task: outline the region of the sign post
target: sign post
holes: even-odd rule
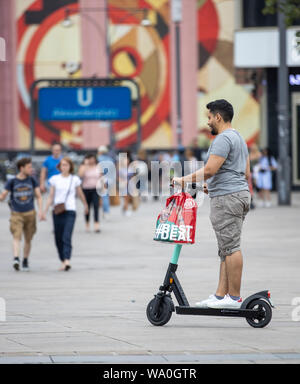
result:
[[[40,120],[61,121],[80,121],[105,120],[109,121],[114,120],[127,120],[131,118],[132,113],[131,90],[127,87],[68,87],[60,88],[47,87],[39,89],[38,95],[38,116]]]
[[[278,150],[279,154],[277,175],[277,179],[278,201],[279,205],[291,205],[291,161],[289,151],[290,142],[289,123],[289,106],[288,83],[288,69],[286,61],[286,36],[285,15],[280,11],[278,11],[279,42],[279,57],[278,80],[278,103],[277,110],[278,132]]]
[[[175,24],[175,41],[176,63],[176,95],[177,129],[177,146],[180,147],[182,146],[182,108],[181,103],[182,105],[181,98],[181,64],[180,39],[180,25],[182,21],[182,0],[172,0],[171,7],[171,12],[172,20]]]
[[[41,79],[34,81],[30,89],[30,150],[33,155],[35,151],[35,119],[38,109],[38,117],[43,121],[86,121],[97,120],[102,121],[127,120],[131,118],[132,114],[132,107],[135,107],[137,111],[137,141],[136,145],[137,149],[140,147],[142,138],[141,131],[141,119],[140,90],[137,82],[132,79],[124,78],[115,79],[85,78],[80,79]],[[123,85],[129,82],[136,88],[136,99],[132,99],[131,91],[129,86]],[[38,88],[38,103],[36,103],[35,96],[36,86],[43,83],[47,86]]]

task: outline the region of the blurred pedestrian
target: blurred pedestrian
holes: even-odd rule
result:
[[[198,161],[202,161],[202,150],[199,146],[199,141],[198,137],[194,137],[191,142],[191,144],[190,148],[193,152],[194,155]]]
[[[42,193],[46,192],[49,187],[49,183],[48,182],[51,177],[60,173],[59,169],[57,167],[60,162],[62,158],[62,147],[60,143],[54,143],[51,148],[51,150],[52,154],[46,158],[42,166],[40,176],[40,189]]]
[[[184,174],[188,174],[196,172],[198,168],[198,164],[197,159],[194,154],[194,151],[190,148],[186,148],[184,155],[185,155]]]
[[[131,184],[129,188],[129,183],[132,177],[136,175],[136,171],[134,165],[132,162],[132,157],[130,153],[127,153],[127,156],[120,157],[119,162],[118,174],[119,176],[119,188],[120,194],[123,198],[123,204],[122,211],[125,216],[131,216],[132,212],[133,211],[137,210],[139,203],[139,199],[138,192],[134,185]],[[132,211],[128,209],[132,204]]]
[[[258,192],[257,182],[257,178],[258,174],[256,166],[261,156],[261,152],[258,147],[256,143],[253,143],[249,148],[250,173],[248,179],[249,189],[251,196],[251,201],[250,208],[254,210],[256,205],[255,200],[255,191]]]
[[[260,159],[262,155],[256,143],[253,143],[250,147],[249,151],[250,169],[253,184],[254,188],[258,191],[258,190],[256,182],[258,176],[257,167],[255,167],[259,162]]]
[[[139,194],[144,202],[148,201],[148,169],[147,154],[145,150],[144,149],[140,149],[137,154],[137,158],[134,162],[135,168],[136,168],[137,176],[139,180],[137,184],[137,189],[139,190]]]
[[[60,270],[68,271],[71,267],[70,263],[72,248],[72,237],[76,216],[76,192],[84,205],[85,213],[86,215],[88,212],[88,206],[83,192],[81,188],[81,179],[76,175],[74,175],[74,165],[71,159],[67,157],[63,157],[58,165],[58,168],[61,173],[57,175],[52,176],[49,181],[50,187],[50,191],[42,218],[46,218],[47,212],[50,206],[54,202],[53,211],[53,219],[54,225],[55,241],[59,256],[62,263]]]
[[[94,222],[94,230],[96,233],[100,233],[99,212],[99,196],[97,190],[97,183],[99,183],[101,175],[101,169],[98,163],[96,155],[92,154],[85,155],[85,158],[83,164],[81,164],[78,171],[78,175],[82,180],[82,189],[86,199],[88,206],[88,211],[85,215],[86,231],[90,231],[90,218],[91,206],[93,206]]]
[[[272,179],[272,171],[275,171],[277,168],[277,163],[269,148],[262,149],[262,155],[259,160],[255,168],[257,168],[257,178],[256,183],[259,190],[259,196],[261,205],[267,207],[271,207],[271,191],[273,186]]]
[[[115,163],[113,159],[109,154],[107,146],[101,145],[98,149],[98,154],[97,159],[101,167],[103,174],[103,179],[106,187],[105,192],[101,194],[102,207],[103,211],[103,216],[106,220],[110,212],[110,192],[115,189],[116,179],[116,172]]]
[[[22,266],[23,270],[29,271],[28,260],[31,248],[31,242],[33,237],[36,232],[36,212],[34,206],[34,198],[36,198],[38,203],[38,216],[41,221],[43,217],[42,212],[42,199],[39,187],[37,182],[32,176],[33,171],[31,158],[21,158],[17,163],[18,174],[7,182],[5,186],[5,189],[0,196],[0,201],[3,201],[10,192],[10,200],[9,205],[11,209],[10,224],[10,228],[13,238],[13,252],[14,260],[13,265],[16,270],[20,270],[20,250],[22,235],[24,235],[24,248]]]

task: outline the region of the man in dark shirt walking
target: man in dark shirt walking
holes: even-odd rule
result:
[[[19,271],[20,263],[20,248],[22,236],[24,234],[24,250],[22,266],[24,270],[29,270],[28,259],[31,247],[31,242],[36,230],[36,213],[34,207],[34,197],[36,197],[38,204],[38,214],[40,221],[42,218],[42,198],[38,184],[32,176],[32,163],[30,158],[22,158],[17,163],[18,173],[15,178],[11,179],[6,183],[4,191],[0,195],[0,201],[3,201],[10,192],[10,202],[9,204],[11,209],[10,224],[10,228],[13,238],[14,268]]]

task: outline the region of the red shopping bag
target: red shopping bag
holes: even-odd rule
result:
[[[195,241],[196,219],[197,211],[197,204],[190,194],[185,192],[181,192],[173,195],[167,199],[166,206],[159,215],[157,219],[154,240],[172,243],[182,243],[193,244]]]

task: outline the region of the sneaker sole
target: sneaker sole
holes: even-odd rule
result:
[[[20,266],[19,263],[14,263],[13,266],[16,271],[19,271],[20,270]]]
[[[208,308],[208,305],[207,305],[210,301],[210,300],[208,301],[207,301],[202,304],[201,303],[203,302],[197,302],[195,303],[195,307],[200,308]],[[211,301],[214,301],[213,298]]]

